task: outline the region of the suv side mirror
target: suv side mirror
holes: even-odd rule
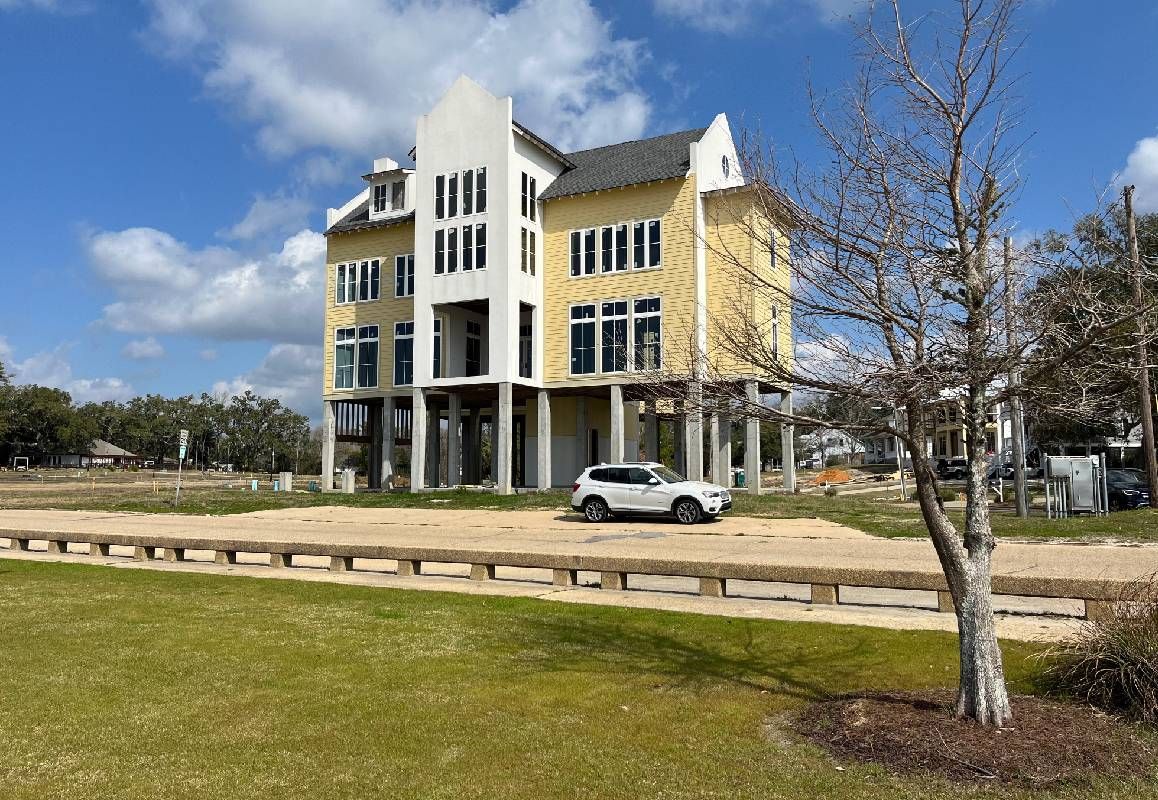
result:
[[[660,483],[659,479],[653,476],[648,479],[647,483],[652,486],[659,485]]]

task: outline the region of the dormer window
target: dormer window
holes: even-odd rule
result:
[[[722,173],[725,178],[728,178],[730,174],[730,161],[727,155],[723,155],[721,163]]]
[[[406,184],[404,180],[402,181],[396,181],[391,184],[391,210],[396,211],[402,211],[405,207],[405,192]]]
[[[389,207],[390,197],[389,191],[391,186],[384,184],[378,184],[374,186],[373,197],[373,209],[374,213],[382,213],[387,211]]]

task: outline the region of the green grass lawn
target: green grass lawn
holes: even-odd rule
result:
[[[930,777],[891,777],[879,769],[844,763],[842,772],[825,754],[785,733],[778,720],[811,699],[854,690],[952,686],[956,676],[956,638],[947,634],[733,619],[524,600],[0,559],[0,798],[24,798],[532,798],[957,798],[962,790]],[[1158,782],[1127,786],[1103,784],[1063,788],[1049,795],[980,789],[981,797],[1153,797]],[[1029,645],[1006,644],[1007,672],[1014,690],[1028,691],[1035,669]]]
[[[202,514],[232,514],[280,508],[331,505],[363,507],[404,507],[507,510],[520,509],[569,509],[569,496],[565,491],[499,496],[489,492],[454,491],[423,494],[395,493],[327,494],[299,492],[274,494],[266,483],[257,494],[242,488],[225,488],[196,485],[183,489],[181,504],[174,509],[172,489],[154,493],[151,485],[98,480],[95,484],[76,483],[57,486],[9,480],[0,484],[0,508],[49,508]],[[768,518],[816,517],[844,524],[877,536],[896,537],[927,536],[916,503],[901,504],[894,497],[851,494],[830,497],[819,494],[784,495],[768,494],[755,497],[736,492],[734,515]],[[1106,517],[1084,517],[1065,520],[1049,520],[1040,514],[1022,520],[1005,510],[995,509],[992,518],[997,536],[1033,539],[1057,539],[1158,541],[1158,509],[1116,513]],[[954,519],[961,525],[964,513],[953,512]]]

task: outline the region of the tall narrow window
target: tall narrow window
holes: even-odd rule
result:
[[[529,197],[528,193],[529,189],[529,176],[524,171],[521,175],[521,216],[525,218],[529,217],[528,203]]]
[[[592,304],[571,306],[570,315],[570,346],[571,374],[595,374],[595,326],[596,306]]]
[[[536,232],[532,229],[529,233],[529,271],[533,277],[536,273],[537,252],[536,241]]]
[[[377,387],[378,381],[379,326],[375,325],[358,327],[358,354],[357,358],[358,388],[372,388]]]
[[[335,294],[335,304],[342,304],[346,303],[346,276],[347,264],[336,264]]]
[[[389,208],[390,186],[386,184],[376,184],[373,190],[373,212],[378,213],[385,212]]]
[[[334,389],[348,389],[353,388],[354,376],[355,338],[356,330],[352,327],[335,329],[334,379]]]
[[[572,231],[570,235],[570,274],[574,277],[581,275],[582,254],[581,235],[580,231]]]
[[[600,257],[601,271],[605,273],[613,271],[614,265],[614,229],[610,226],[604,226],[600,228]]]
[[[632,227],[632,249],[633,253],[632,264],[632,269],[644,269],[646,265],[646,225],[642,222],[635,222]]]
[[[395,386],[411,385],[413,381],[413,341],[414,325],[413,321],[395,323],[394,342],[394,382]]]
[[[536,179],[532,176],[529,180],[529,219],[532,221],[536,221],[537,217],[537,200]]]
[[[391,194],[391,210],[396,211],[402,211],[405,207],[405,190],[406,184],[404,180],[402,181],[396,181],[392,183]]]
[[[462,229],[462,271],[472,271],[474,267],[473,232],[473,226],[469,225],[465,225]]]
[[[456,272],[458,268],[457,228],[449,228],[447,231],[447,272],[452,273]]]
[[[452,218],[458,215],[458,173],[450,173],[448,177],[447,187],[447,216]]]
[[[583,271],[584,275],[591,275],[595,274],[596,268],[596,233],[595,229],[588,229],[583,232],[584,242],[584,254]]]
[[[601,371],[606,373],[627,371],[628,358],[628,301],[602,302],[601,311]]]
[[[473,194],[474,174],[473,170],[465,170],[462,174],[462,199],[463,215],[470,215],[474,213],[473,206]]]
[[[661,224],[659,219],[648,221],[648,267],[652,268],[661,266],[662,243],[661,240]]]
[[[524,273],[528,273],[528,231],[525,227],[521,229],[521,269]]]
[[[362,301],[377,300],[379,296],[380,286],[380,260],[361,261],[358,288],[358,299]]]
[[[434,317],[433,355],[432,374],[434,378],[438,378],[442,377],[441,371],[442,351],[442,318]]]
[[[435,246],[434,261],[434,270],[435,274],[443,274],[445,271],[445,229],[438,229],[434,231]]]
[[[779,328],[779,309],[777,305],[773,305],[771,313],[772,319],[772,351],[774,358],[778,358],[779,354],[780,333]]]
[[[531,379],[532,375],[533,353],[532,325],[526,324],[519,327],[519,373],[520,377]]]
[[[476,213],[482,213],[486,211],[487,201],[487,167],[479,167],[476,171],[476,200],[475,198]]]
[[[625,271],[628,266],[628,227],[626,223],[616,225],[615,232],[615,271]]]
[[[445,176],[440,175],[435,178],[435,219],[443,219],[445,216]]]
[[[362,261],[361,266],[358,287],[358,291],[357,300],[366,301],[370,299],[369,292],[369,277],[368,262]]]
[[[486,247],[487,237],[487,227],[485,223],[475,225],[475,269],[484,269],[487,265]]]
[[[357,266],[354,262],[347,265],[346,282],[346,301],[353,304],[357,299]]]
[[[414,255],[396,255],[395,264],[395,297],[401,297],[412,296],[414,292]]]
[[[778,248],[777,235],[775,229],[770,227],[768,231],[769,241],[769,264],[772,271],[775,271],[778,267]]]
[[[466,320],[466,337],[465,370],[467,377],[480,375],[482,366],[481,325],[478,321]]]
[[[635,299],[633,306],[635,350],[635,370],[654,370],[660,368],[662,353],[661,330],[661,301],[659,297]]]

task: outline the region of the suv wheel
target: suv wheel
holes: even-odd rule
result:
[[[596,523],[606,521],[610,516],[609,509],[605,502],[599,497],[591,497],[583,505],[584,514],[587,521]]]
[[[702,510],[699,504],[693,499],[686,498],[678,501],[675,506],[674,511],[675,518],[682,524],[689,525],[699,522],[702,516]]]

